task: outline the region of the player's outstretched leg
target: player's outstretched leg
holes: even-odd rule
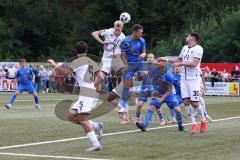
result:
[[[142,123],[138,123],[137,121],[136,126],[143,131],[146,131],[146,129],[151,120],[154,113],[155,107],[154,106],[150,106],[148,110],[147,111],[146,115],[144,119],[144,122]]]
[[[89,120],[89,122],[92,126],[95,131],[96,135],[97,135],[97,139],[100,140],[102,139],[103,127],[103,123],[101,122],[96,122]]]
[[[199,97],[200,103],[202,105],[205,116],[207,120],[211,123],[212,121],[212,119],[208,114],[206,110],[206,106],[205,101],[203,98],[204,97]]]
[[[164,119],[164,116],[161,109],[157,109],[157,113],[159,117],[160,122],[160,126],[164,126],[166,123]]]
[[[178,125],[178,130],[181,131],[186,131],[183,126],[182,112],[181,111],[180,107],[175,107],[174,109],[176,113],[176,118]]]
[[[32,94],[34,98],[35,104],[36,109],[40,110],[41,108],[39,104],[39,102],[38,97],[36,92],[35,92]]]
[[[88,113],[82,113],[78,114],[78,111],[74,109],[70,109],[68,115],[68,120],[72,122],[82,126],[84,130],[87,135],[87,137],[90,143],[90,144],[92,146],[85,150],[88,152],[96,151],[100,151],[102,148],[93,130],[93,128],[92,125],[96,125],[98,124],[93,123],[91,126],[91,122],[88,121]]]
[[[19,90],[18,92],[17,90],[11,98],[9,102],[10,103],[5,105],[4,104],[5,108],[10,109],[15,100],[19,94]]]

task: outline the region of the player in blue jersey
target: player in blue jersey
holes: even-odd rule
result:
[[[142,36],[143,31],[144,27],[138,24],[136,24],[132,26],[132,34],[128,36],[122,41],[121,46],[121,50],[122,54],[121,55],[123,62],[125,65],[125,71],[123,75],[123,81],[124,85],[122,95],[122,110],[123,114],[126,111],[127,103],[129,96],[129,89],[132,85],[132,81],[134,77],[134,74],[137,73],[139,77],[141,77],[143,86],[144,85],[146,85],[150,84],[150,78],[149,80],[146,64],[147,63],[143,61],[146,56],[146,44],[144,39]],[[127,122],[127,120],[126,119],[122,120]]]
[[[152,86],[149,86],[153,84],[151,84],[147,86],[142,84],[140,94],[137,102],[136,115],[136,117],[134,123],[139,122],[140,122],[140,120],[141,110],[145,102],[147,102],[147,99],[152,96],[152,90],[153,90]],[[154,65],[153,61],[154,62],[155,57],[153,53],[149,53],[148,55],[147,53],[147,63],[148,75],[151,80],[154,72],[154,70],[159,69]],[[157,110],[158,115],[160,120],[160,126],[164,126],[166,123],[163,117],[162,112]]]
[[[35,81],[35,75],[32,69],[27,67],[26,59],[20,59],[19,64],[20,62],[20,67],[22,67],[17,70],[16,78],[18,82],[18,86],[16,91],[10,100],[9,104],[8,104],[4,106],[8,109],[10,109],[14,101],[19,94],[25,91],[33,95],[35,102],[35,107],[38,109],[40,109],[40,107],[38,103],[38,97],[33,85],[33,84]]]
[[[169,108],[173,108],[174,109],[176,113],[176,117],[178,125],[178,130],[181,131],[185,131],[184,127],[182,125],[182,114],[178,101],[172,92],[173,86],[173,78],[172,73],[168,72],[166,66],[166,61],[159,61],[155,64],[160,68],[154,71],[152,80],[154,89],[155,90],[158,92],[158,95],[152,99],[148,109],[143,123],[136,123],[136,126],[143,131],[146,131],[146,129],[148,125],[152,118],[154,111],[156,108],[159,109],[163,103],[166,103]]]

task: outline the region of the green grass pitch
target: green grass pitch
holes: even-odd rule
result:
[[[183,133],[177,131],[177,127],[159,128],[159,120],[154,118],[149,128],[157,128],[146,132],[140,132],[131,122],[127,125],[120,125],[117,110],[115,110],[96,119],[104,123],[104,136],[100,143],[104,146],[101,152],[87,153],[85,151],[89,144],[86,138],[77,138],[86,136],[81,127],[59,119],[54,115],[54,106],[62,99],[73,99],[77,96],[49,94],[44,95],[40,94],[40,104],[42,109],[39,111],[35,109],[34,104],[33,97],[29,95],[25,94],[20,95],[15,102],[11,110],[7,110],[2,107],[10,98],[12,94],[6,93],[1,93],[0,96],[0,160],[30,160],[75,159],[109,159],[140,160],[144,159],[153,160],[170,160],[174,159],[181,160],[238,160],[240,156],[240,97],[205,97],[208,112],[215,121],[208,124],[206,133],[202,134],[198,133],[192,135],[188,132]],[[134,106],[130,110],[130,116],[133,121],[134,115]],[[190,131],[190,125],[186,125],[186,129]],[[17,146],[15,145],[30,144],[30,145]],[[185,125],[190,121],[184,121]],[[169,127],[176,124],[168,124]],[[63,140],[57,142],[54,140]],[[41,142],[48,142],[44,144]],[[33,143],[40,142],[36,144]]]

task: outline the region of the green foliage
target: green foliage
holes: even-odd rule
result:
[[[180,51],[185,37],[188,32],[194,30],[200,32],[202,39],[202,44],[205,50],[204,60],[209,61],[220,61],[228,59],[230,61],[239,61],[239,32],[239,13],[237,12],[239,2],[236,0],[190,0],[183,0],[179,1],[173,0],[151,0],[147,1],[135,0],[114,0],[110,1],[100,0],[95,1],[75,0],[9,0],[11,1],[0,0],[0,60],[4,61],[9,60],[15,60],[21,58],[28,58],[29,61],[44,61],[50,57],[60,61],[63,61],[71,55],[72,47],[76,41],[81,40],[88,42],[89,46],[89,51],[93,54],[101,56],[102,52],[102,46],[95,41],[91,36],[91,32],[96,30],[109,28],[112,27],[114,21],[118,19],[121,12],[126,11],[131,14],[132,21],[124,26],[124,33],[127,35],[131,33],[131,26],[136,23],[144,25],[144,38],[146,39],[148,51],[152,51],[159,55],[177,55]],[[227,55],[231,53],[231,58]]]

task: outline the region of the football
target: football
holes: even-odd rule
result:
[[[129,13],[125,12],[124,12],[120,14],[120,20],[124,23],[129,23],[131,19],[131,17]]]

